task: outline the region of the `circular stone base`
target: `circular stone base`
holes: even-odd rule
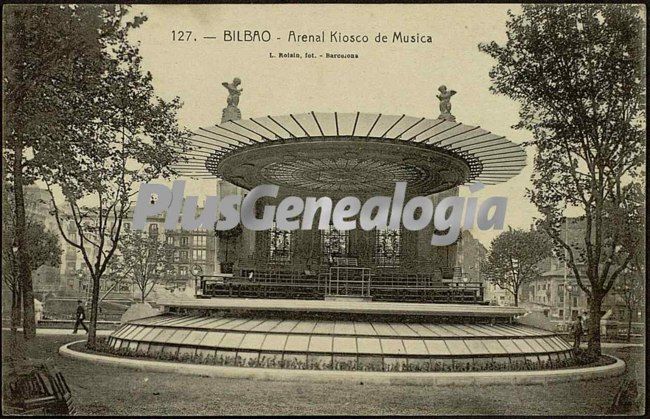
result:
[[[625,364],[622,360],[615,358],[615,362],[604,366],[536,371],[463,372],[459,373],[451,372],[419,373],[409,372],[324,371],[271,369],[265,368],[247,368],[188,364],[177,362],[167,362],[100,355],[76,351],[69,347],[83,340],[66,344],[60,347],[59,354],[65,357],[105,365],[129,368],[141,371],[171,373],[209,377],[301,382],[321,382],[334,383],[392,385],[427,385],[450,386],[480,385],[545,384],[615,377],[621,375],[625,370]]]
[[[423,372],[550,369],[566,367],[572,363],[572,348],[566,341],[551,332],[523,325],[506,323],[452,322],[441,323],[406,321],[346,321],[317,318],[313,319],[270,318],[265,316],[248,316],[227,313],[219,316],[178,315],[166,314],[128,322],[110,336],[107,342],[111,349],[122,354],[164,359],[176,359],[211,365],[309,370],[341,370],[395,372]]]

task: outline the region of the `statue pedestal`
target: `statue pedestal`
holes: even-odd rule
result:
[[[241,112],[237,107],[231,106],[226,106],[228,107],[224,108],[222,114],[221,123],[224,123],[228,121],[235,120],[240,120],[241,118]]]
[[[438,119],[442,119],[448,121],[455,122],[456,120],[455,116],[449,113],[441,113],[438,117]]]

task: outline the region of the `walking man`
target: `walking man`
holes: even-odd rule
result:
[[[573,326],[574,344],[574,350],[575,350],[579,349],[583,332],[582,324],[582,320],[581,316],[578,316]]]
[[[73,334],[76,334],[79,326],[80,324],[88,334],[88,329],[84,323],[82,322],[85,318],[85,311],[84,306],[82,300],[77,300],[78,306],[76,310],[76,319],[74,327]]]

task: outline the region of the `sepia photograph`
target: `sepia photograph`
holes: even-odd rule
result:
[[[646,411],[646,4],[608,3],[255,4],[9,3],[2,7],[2,414],[13,416],[323,416],[644,416]]]

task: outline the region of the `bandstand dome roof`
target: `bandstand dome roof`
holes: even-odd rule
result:
[[[198,128],[190,138],[193,150],[187,153],[188,160],[175,167],[182,175],[205,178],[220,178],[249,190],[261,184],[275,184],[288,193],[299,195],[339,197],[348,195],[367,196],[393,192],[396,182],[407,182],[407,194],[425,196],[461,185],[477,182],[492,184],[504,182],[518,174],[525,165],[526,154],[522,146],[479,127],[443,119],[369,113],[328,113],[311,112],[278,116],[271,116],[229,121],[221,124]]]

